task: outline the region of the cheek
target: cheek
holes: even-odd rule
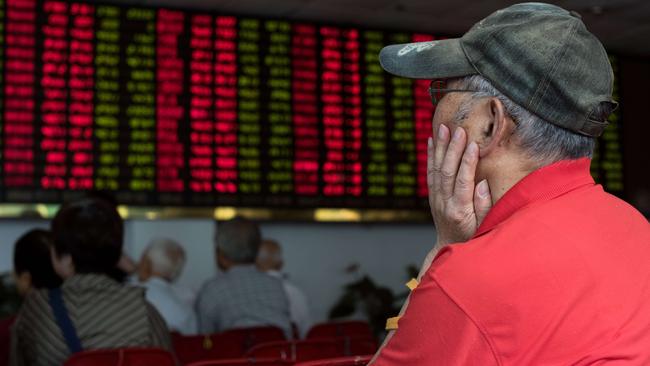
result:
[[[440,125],[444,123],[448,127],[453,130],[455,123],[453,123],[455,116],[457,107],[457,104],[453,98],[449,98],[452,96],[448,95],[438,104],[436,108],[433,116],[432,125],[434,136],[437,135],[437,132]]]

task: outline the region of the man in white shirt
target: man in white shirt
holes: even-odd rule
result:
[[[259,269],[271,276],[278,278],[282,281],[285,292],[289,301],[290,313],[291,321],[297,328],[300,337],[304,339],[312,324],[307,298],[303,291],[287,280],[287,275],[281,272],[283,266],[282,249],[277,241],[270,239],[263,240],[258,253],[256,264]]]
[[[142,286],[146,288],[146,299],[155,307],[165,320],[170,330],[186,335],[197,334],[197,319],[193,309],[183,297],[173,283],[179,276],[185,264],[185,253],[182,247],[176,242],[170,239],[160,238],[151,241],[142,256],[138,270],[138,276]]]

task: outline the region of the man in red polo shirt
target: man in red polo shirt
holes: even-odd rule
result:
[[[393,330],[371,364],[375,366],[482,365],[650,365],[650,224],[638,211],[593,183],[589,169],[595,138],[601,134],[616,103],[612,99],[613,72],[601,43],[585,27],[578,14],[549,4],[527,3],[510,6],[483,19],[459,39],[387,46],[380,54],[381,65],[390,73],[411,78],[433,79],[430,91],[436,110],[433,120],[434,138],[429,139],[428,176],[430,206],[437,229],[437,243],[425,261],[420,277],[399,317],[390,319],[389,325]]]

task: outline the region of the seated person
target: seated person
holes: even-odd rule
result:
[[[143,254],[138,269],[138,276],[142,286],[146,288],[146,298],[159,312],[166,322],[169,329],[187,335],[197,333],[197,323],[196,316],[192,307],[185,303],[172,283],[180,276],[185,263],[185,253],[182,247],[176,242],[170,239],[161,238],[152,240]]]
[[[29,293],[18,315],[12,334],[11,365],[53,366],[63,364],[70,355],[83,350],[130,347],[157,347],[171,351],[169,334],[164,321],[153,307],[146,302],[143,288],[125,286],[108,277],[107,273],[113,269],[121,255],[123,242],[123,222],[114,207],[99,199],[83,199],[62,206],[52,221],[54,244],[51,256],[55,270],[65,280],[60,288],[49,290],[34,290]]]
[[[136,264],[127,253],[123,252],[116,266],[106,273],[108,276],[121,283],[128,283],[137,270]],[[115,196],[111,192],[103,190],[91,190],[84,193],[84,198],[101,200],[109,204],[117,210],[118,206],[118,202]]]
[[[52,235],[49,231],[40,229],[34,229],[27,232],[16,241],[14,248],[14,273],[17,289],[20,295],[24,297],[33,289],[52,288],[60,287],[62,280],[53,269],[50,257],[50,251],[53,245]]]
[[[224,273],[216,276],[205,284],[199,294],[196,307],[201,333],[215,333],[234,328],[266,326],[275,326],[283,329],[288,339],[291,335],[291,328],[288,301],[281,281],[265,274],[256,268],[255,263],[261,241],[260,230],[256,224],[243,218],[237,218],[218,224],[215,240],[217,265]]]
[[[277,241],[270,239],[266,239],[262,241],[256,263],[258,269],[282,281],[289,303],[291,321],[297,327],[298,333],[300,338],[304,339],[312,324],[307,298],[303,291],[286,278],[287,276],[281,272],[284,264],[281,247]]]
[[[18,293],[21,297],[25,297],[32,289],[49,288],[55,288],[61,285],[62,280],[55,272],[52,266],[50,258],[50,248],[53,246],[51,232],[40,229],[33,229],[21,236],[16,242],[14,246],[14,276]],[[9,359],[10,337],[10,330],[15,320],[15,316],[0,321],[0,364],[6,364]]]

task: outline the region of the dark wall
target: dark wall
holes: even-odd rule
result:
[[[646,217],[650,217],[650,60],[644,59],[619,57],[619,69],[621,102],[623,146],[624,168],[625,199],[646,215]]]

